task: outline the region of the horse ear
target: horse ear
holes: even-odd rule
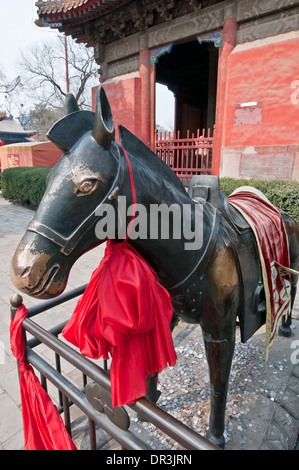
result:
[[[105,92],[103,88],[99,87],[97,90],[96,99],[96,106],[94,127],[92,133],[93,136],[99,145],[101,145],[104,149],[109,150],[111,145],[111,142],[114,138],[115,133],[112,114],[110,106]]]
[[[79,109],[79,108],[76,100],[73,94],[69,93],[66,96],[64,107],[64,114],[67,115],[80,110]]]

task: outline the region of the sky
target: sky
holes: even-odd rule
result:
[[[42,28],[35,25],[34,21],[37,17],[37,9],[35,6],[36,0],[13,0],[13,2],[7,2],[7,0],[0,0],[1,12],[0,17],[1,21],[0,32],[0,69],[4,73],[8,80],[13,80],[18,74],[16,69],[16,65],[20,50],[23,51],[38,42],[52,41],[59,34],[57,30],[52,30],[49,28]],[[173,114],[173,108],[172,95],[165,87],[157,86],[156,122],[169,129]]]
[[[35,4],[37,0],[13,0],[13,2],[8,2],[5,0],[0,0],[1,10],[0,19],[1,17],[0,36],[0,66],[2,70],[8,78],[13,79],[18,74],[13,70],[18,57],[20,49],[24,50],[37,42],[42,42],[51,40],[59,33],[55,30],[51,30],[48,28],[41,28],[36,26],[34,21],[37,17]]]

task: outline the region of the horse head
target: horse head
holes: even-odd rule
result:
[[[45,193],[33,220],[28,226],[12,260],[11,267],[11,278],[17,289],[31,296],[44,299],[59,295],[65,288],[71,267],[80,256],[104,241],[98,239],[95,233],[95,212],[99,205],[105,201],[109,201],[109,195],[116,185],[120,165],[119,148],[114,139],[114,128],[111,110],[103,88],[99,88],[97,94],[96,112],[80,111],[72,94],[66,97],[65,116],[50,129],[48,136],[63,152],[62,157],[48,175]]]

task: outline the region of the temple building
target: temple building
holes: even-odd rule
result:
[[[33,140],[32,138],[37,131],[30,129],[25,130],[19,123],[12,118],[8,118],[5,113],[0,113],[0,139],[3,145],[13,144],[16,143],[29,142]]]
[[[299,0],[62,0],[37,2],[38,16],[37,24],[55,28],[94,49],[96,60],[100,67],[100,82],[106,91],[113,113],[115,125],[122,124],[158,153],[162,146],[173,149],[190,140],[176,169],[188,160],[192,148],[200,142],[201,154],[194,152],[188,166],[196,165],[203,172],[223,176],[236,177],[299,180]],[[156,83],[164,84],[173,92],[175,99],[175,133],[160,142],[155,133],[155,97]]]

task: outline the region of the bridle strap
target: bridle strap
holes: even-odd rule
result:
[[[67,238],[56,231],[42,223],[34,219],[28,226],[26,230],[36,233],[41,236],[49,240],[60,247],[63,254],[67,256],[70,255],[75,248],[77,244],[87,231],[96,223],[98,218],[96,215],[96,213],[99,208],[113,193],[118,182],[120,177],[121,160],[121,156],[118,147],[116,146],[118,153],[118,158],[119,162],[118,169],[116,176],[110,190],[105,197],[95,209],[87,217]],[[125,152],[125,154],[127,161],[129,160]]]
[[[60,234],[49,227],[39,222],[40,221],[32,220],[34,221],[30,222],[26,229],[28,231],[34,232],[46,238],[62,248],[65,248],[69,239],[60,235]]]
[[[209,240],[207,241],[204,252],[191,272],[181,281],[175,285],[167,289],[172,296],[177,295],[186,290],[193,280],[193,279],[198,277],[198,271],[203,272],[207,265],[214,251],[216,244],[217,238],[219,234],[220,221],[220,217],[219,213],[216,209],[212,214],[212,228]]]
[[[97,219],[95,213],[99,206],[98,206],[96,210],[87,217],[84,221],[69,237],[65,237],[49,227],[37,221],[32,221],[28,226],[26,230],[29,231],[34,232],[43,237],[49,240],[60,247],[61,249],[60,251],[67,256],[71,254],[74,249],[79,241],[88,230],[96,223]]]

